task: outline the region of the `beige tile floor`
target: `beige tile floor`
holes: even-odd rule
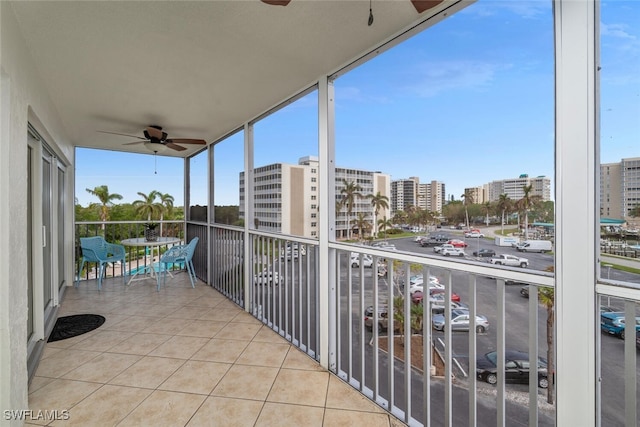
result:
[[[404,425],[335,376],[212,288],[199,281],[193,290],[185,273],[179,273],[158,292],[152,280],[136,282],[130,287],[123,286],[121,280],[106,280],[100,293],[94,281],[82,283],[79,288],[68,288],[58,316],[85,313],[101,314],[106,318],[105,324],[92,332],[73,338],[47,344],[39,366],[29,388],[29,403],[31,411],[68,411],[68,419],[48,421],[33,418],[27,425],[79,426],[363,426],[369,427]]]

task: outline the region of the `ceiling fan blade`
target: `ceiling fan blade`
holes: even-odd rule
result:
[[[167,139],[166,142],[169,143],[187,144],[191,144],[206,145],[206,141],[201,139]]]
[[[290,0],[261,0],[262,2],[266,4],[273,5],[285,6],[289,4],[290,2]]]
[[[123,145],[133,145],[142,144],[148,141],[144,140],[141,140],[143,141],[136,141],[128,143],[124,143]]]
[[[441,3],[442,3],[443,0],[411,0],[411,2],[415,8],[418,13],[421,13],[436,6]]]
[[[145,138],[133,135],[120,133],[103,131],[98,131],[96,132],[107,134],[111,134],[115,135],[131,137],[132,138],[136,138],[141,140],[143,141],[147,140]]]
[[[164,145],[174,150],[178,151],[182,151],[186,150],[186,148],[175,144],[171,142],[168,142]]]
[[[155,138],[159,140],[163,140],[163,135],[162,128],[158,126],[150,126],[145,129],[151,138]]]

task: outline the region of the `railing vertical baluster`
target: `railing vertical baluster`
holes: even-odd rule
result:
[[[444,306],[445,326],[444,330],[445,342],[445,404],[444,413],[445,417],[444,424],[446,426],[452,426],[452,420],[452,352],[451,319],[452,276],[450,270],[447,270],[445,274],[445,297]]]
[[[431,273],[430,267],[423,266],[423,296],[422,300],[424,317],[423,328],[423,400],[424,416],[423,425],[427,426],[431,425],[430,419],[431,407],[431,374],[433,345],[431,324],[432,318],[431,300],[429,292],[424,293],[424,282],[428,283]]]
[[[469,275],[468,291],[469,295],[469,314],[470,322],[468,346],[469,352],[469,362],[468,383],[469,397],[469,426],[477,426],[477,409],[476,358],[477,337],[475,329],[475,321],[477,314],[476,286],[477,282],[477,277],[474,275]]]
[[[505,402],[505,363],[506,341],[506,335],[505,331],[506,327],[505,314],[505,281],[502,279],[496,279],[497,291],[497,296],[496,300],[497,310],[497,371],[497,426],[505,426],[506,407]]]
[[[539,350],[538,335],[538,287],[531,285],[529,288],[529,299],[528,310],[529,314],[528,318],[529,324],[529,360],[530,364],[529,381],[529,425],[538,425],[538,354]],[[548,386],[553,387],[551,380]]]
[[[624,378],[625,400],[625,422],[626,426],[635,426],[637,418],[637,387],[636,383],[637,379],[636,368],[636,305],[633,301],[627,300],[624,305],[625,313],[625,328],[624,351]]]
[[[404,380],[405,416],[405,421],[408,425],[411,417],[411,378],[411,368],[412,362],[411,358],[412,336],[412,325],[411,304],[412,304],[410,292],[410,278],[411,272],[409,263],[406,263],[404,275],[405,279],[404,296],[404,302],[403,306],[404,314],[404,335],[405,339],[404,350]],[[426,283],[428,290],[428,276],[423,283],[424,286]]]

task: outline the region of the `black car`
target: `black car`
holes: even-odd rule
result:
[[[523,286],[520,290],[520,293],[523,297],[528,298],[529,298],[529,285],[525,285],[527,286]]]
[[[508,349],[505,353],[505,382],[529,384],[529,357],[528,353]],[[497,383],[497,352],[492,351],[477,359],[477,378],[488,383],[493,385]],[[541,388],[547,388],[549,384],[547,372],[547,361],[539,356],[538,361],[538,386]]]
[[[481,249],[473,252],[473,255],[479,257],[493,257],[497,254],[496,253],[493,249]]]

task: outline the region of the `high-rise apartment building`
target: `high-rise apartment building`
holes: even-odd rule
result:
[[[540,176],[532,178],[526,174],[522,174],[518,178],[497,180],[484,185],[485,202],[494,202],[499,200],[501,194],[506,194],[512,200],[520,200],[524,195],[524,187],[531,185],[532,189],[529,196],[539,196],[543,202],[551,200],[551,179],[544,176]]]
[[[261,230],[314,238],[318,236],[319,227],[318,218],[318,159],[314,156],[307,156],[300,159],[298,164],[276,163],[260,167],[254,169],[254,224]],[[350,218],[344,205],[336,214],[336,237],[346,237],[349,224],[361,213],[371,224],[374,219],[374,210],[368,195],[380,194],[390,198],[390,179],[388,174],[355,169],[335,168],[336,202],[340,202],[344,196],[341,192],[346,183],[354,182],[359,188],[358,192],[361,196],[356,198]],[[244,206],[245,190],[245,175],[242,171],[239,176],[240,192],[240,217],[245,218]],[[390,209],[381,209],[376,219],[390,218]]]
[[[438,213],[442,213],[442,207],[445,203],[445,184],[438,181],[432,181],[428,183],[420,183],[418,176],[405,179],[395,180],[391,182],[391,208],[392,214],[401,210],[405,210],[411,206],[416,206],[422,209]]]
[[[630,214],[631,210],[640,205],[640,157],[622,159],[619,163],[613,163],[601,164],[600,169],[600,210],[601,216],[619,219],[623,219],[635,226],[640,222],[637,218],[633,218]]]
[[[486,194],[487,192],[484,185],[479,187],[475,187],[465,188],[465,193],[463,194],[468,194],[473,204],[484,204],[487,200]]]

